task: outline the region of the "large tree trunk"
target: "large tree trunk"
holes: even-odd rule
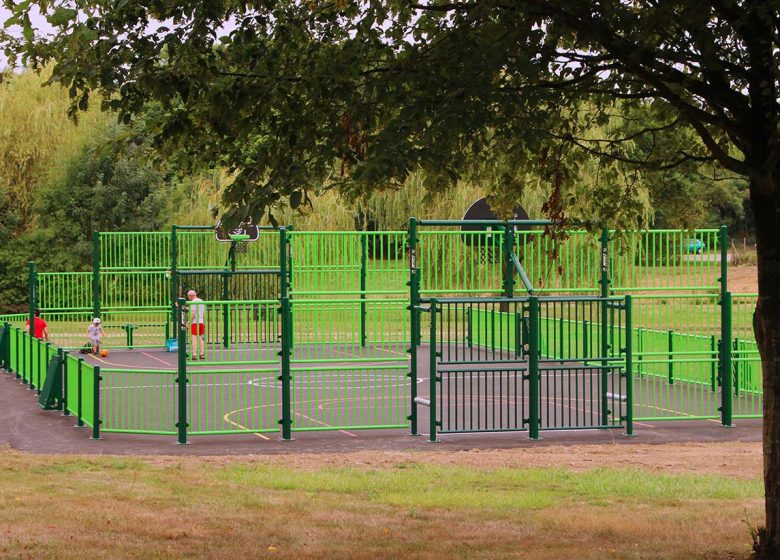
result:
[[[763,381],[763,438],[766,526],[761,532],[756,548],[756,559],[780,559],[780,188],[764,189],[762,194],[756,185],[751,185],[751,200],[755,214],[757,241],[759,288],[759,297],[753,321],[755,334],[762,361]]]

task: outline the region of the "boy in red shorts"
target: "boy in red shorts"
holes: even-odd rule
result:
[[[190,316],[192,347],[192,359],[197,360],[199,355],[201,360],[205,359],[205,306],[202,299],[197,297],[197,293],[193,290],[189,290],[187,294],[188,300],[193,303],[190,306]]]

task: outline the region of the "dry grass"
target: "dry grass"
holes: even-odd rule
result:
[[[0,558],[229,558],[537,558],[541,559],[658,558],[748,558],[749,547],[748,521],[757,522],[761,508],[760,463],[749,461],[738,477],[724,477],[739,460],[727,459],[732,452],[746,457],[756,444],[725,444],[722,460],[709,471],[703,461],[686,468],[686,457],[693,457],[696,450],[661,446],[647,446],[642,456],[655,455],[659,458],[627,468],[603,467],[588,469],[583,462],[567,468],[552,466],[564,456],[603,456],[603,449],[593,453],[585,448],[552,448],[546,461],[541,448],[524,455],[522,450],[486,451],[481,466],[476,452],[364,454],[337,456],[304,455],[237,458],[141,458],[33,456],[10,451],[0,453]],[[674,466],[667,473],[659,469],[665,458]],[[525,460],[533,467],[516,467]]]

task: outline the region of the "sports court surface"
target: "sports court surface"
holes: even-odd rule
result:
[[[235,435],[191,435],[188,445],[176,445],[175,436],[105,432],[99,442],[88,438],[88,429],[74,427],[74,420],[58,411],[45,411],[31,404],[35,395],[11,375],[0,375],[0,445],[33,452],[133,454],[195,454],[199,455],[375,451],[495,448],[557,444],[652,443],[695,441],[761,440],[761,421],[757,419],[738,419],[734,428],[723,428],[717,419],[676,421],[635,421],[635,437],[626,437],[622,429],[542,431],[542,441],[530,441],[527,431],[519,431],[441,434],[439,443],[428,443],[429,408],[418,406],[420,436],[410,436],[408,428],[332,429],[340,418],[348,425],[357,416],[380,424],[388,419],[368,417],[373,399],[398,396],[398,409],[407,410],[409,389],[405,362],[400,370],[388,354],[386,375],[375,367],[383,362],[369,361],[374,369],[361,371],[360,363],[331,361],[307,363],[300,372],[292,371],[293,423],[312,429],[293,432],[293,441],[282,441],[279,429],[249,434],[244,427],[258,420],[278,421],[278,367],[237,372],[222,364],[188,367],[190,391],[205,408],[191,411],[203,425],[216,430],[235,429]],[[124,415],[153,416],[163,422],[168,413],[162,404],[175,393],[176,355],[158,349],[114,350],[107,358],[87,357],[89,361],[115,372],[102,383],[103,399],[109,399],[112,391],[122,392],[129,407],[119,412]],[[511,415],[501,419],[494,416],[512,411],[521,418],[529,403],[521,382],[491,372],[476,380],[461,373],[439,385],[446,394],[437,396],[451,422],[458,422],[461,427],[471,422],[503,422],[506,427],[519,420]],[[572,379],[558,371],[542,376],[542,383],[555,388],[556,398],[541,403],[542,420],[558,415],[586,420],[600,411],[586,409],[578,395],[594,392],[601,376],[590,379],[589,371],[580,369]],[[426,374],[417,380],[418,397],[429,399],[429,379]],[[636,411],[652,412],[659,404],[637,400]],[[420,346],[420,362],[427,363],[428,351],[426,345]],[[463,403],[480,407],[479,411],[467,409]],[[340,366],[351,368],[336,375]],[[640,383],[637,398],[644,394]],[[300,354],[311,350],[299,348]]]

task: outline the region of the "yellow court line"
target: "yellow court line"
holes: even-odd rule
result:
[[[223,420],[241,429],[249,432],[256,436],[268,441],[270,441],[270,438],[260,433],[254,432],[250,432],[250,429],[240,424],[229,419],[230,415],[257,407],[246,407],[248,408],[234,410],[227,413],[223,416]]]

